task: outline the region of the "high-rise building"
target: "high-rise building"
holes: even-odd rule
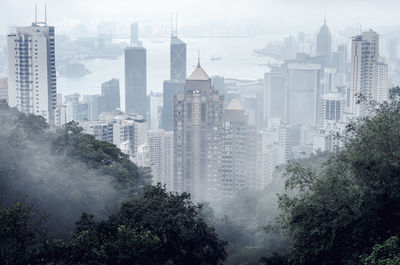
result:
[[[232,197],[241,190],[250,186],[249,166],[250,150],[248,150],[251,145],[249,145],[249,139],[250,131],[248,123],[248,118],[243,107],[238,99],[233,99],[224,111],[223,120],[222,158],[221,165],[221,172],[220,191],[222,197]]]
[[[125,109],[127,113],[138,113],[146,117],[146,77],[146,49],[142,47],[130,47],[125,49]]]
[[[9,105],[23,112],[43,116],[50,125],[54,125],[57,92],[56,87],[55,47],[55,38],[54,27],[48,26],[46,22],[33,22],[32,26],[22,27],[17,27],[16,33],[8,35],[9,87]]]
[[[173,30],[171,27],[170,57],[170,80],[164,81],[163,86],[163,100],[162,123],[162,128],[171,131],[173,128],[173,100],[174,96],[183,91],[186,77],[187,59],[186,43],[179,39],[177,35],[177,29]]]
[[[119,80],[115,78],[112,78],[112,79],[101,84],[101,93],[104,98],[104,105],[102,109],[102,112],[109,112],[120,108],[120,93]]]
[[[331,62],[332,45],[331,34],[329,29],[326,23],[326,20],[324,20],[324,23],[320,29],[320,30],[317,36],[317,50],[316,54],[320,59],[321,65],[324,67],[329,66]]]
[[[289,81],[288,79],[289,91],[289,124],[294,125],[299,124],[316,125],[318,122],[320,114],[319,112],[320,108],[320,99],[321,95],[320,90],[320,70],[321,66],[319,64],[303,63],[289,63],[288,65]]]
[[[97,140],[105,141],[109,142],[126,151],[126,153],[135,158],[138,151],[138,147],[146,142],[147,124],[141,115],[124,113],[118,110],[115,110],[111,112],[103,112],[97,120],[89,121],[85,121],[80,124],[86,133],[94,135]],[[127,144],[128,148],[123,147]]]
[[[163,94],[159,93],[150,92],[149,97],[149,114],[150,130],[158,130],[160,126],[161,120],[161,116],[163,100]]]
[[[185,83],[184,81],[169,80],[165,80],[163,84],[163,99],[162,120],[162,127],[164,130],[171,131],[173,130],[173,112],[174,104],[173,102],[174,96],[178,94],[183,92]]]
[[[388,98],[390,86],[388,75],[388,64],[387,64],[385,59],[381,57],[379,57],[375,65],[374,78],[374,85],[375,89],[373,95],[376,102],[381,103],[387,100]]]
[[[368,99],[372,99],[376,89],[374,82],[375,65],[379,57],[379,35],[374,31],[370,30],[352,38],[351,65],[352,69],[351,74],[349,97],[349,111],[356,116],[361,116],[366,114],[366,103],[357,104],[357,94],[360,94]]]
[[[326,67],[323,69],[324,75],[323,85],[323,89],[322,93],[327,93],[336,91],[336,69],[334,68],[330,68]]]
[[[136,22],[130,25],[131,44],[132,46],[136,46],[136,44],[137,44],[139,40],[139,36],[138,23]]]
[[[149,151],[150,163],[152,170],[153,180],[153,184],[161,183],[166,186],[167,191],[172,191],[173,189],[172,185],[173,183],[173,131],[156,130],[152,130],[147,132],[147,143],[149,147]]]
[[[322,96],[321,105],[321,121],[320,126],[324,128],[328,128],[328,124],[326,123],[332,123],[332,122],[336,123],[345,121],[345,98],[341,95],[338,93],[327,93]]]
[[[8,79],[4,77],[5,78],[0,78],[0,101],[3,100],[7,101],[8,103]]]
[[[288,97],[288,93],[286,83],[286,78],[285,73],[278,71],[272,71],[265,74],[264,78],[265,82],[264,103],[264,123],[267,123],[269,118],[278,118],[285,122],[287,119]]]
[[[221,168],[220,164],[221,158],[222,125],[223,105],[224,97],[211,87],[211,79],[199,64],[185,83],[184,92],[174,96],[174,190],[178,192],[189,192],[195,201],[211,200],[217,196],[220,184]]]
[[[170,52],[170,80],[184,81],[186,78],[186,43],[179,39],[177,35],[172,35],[171,37]]]

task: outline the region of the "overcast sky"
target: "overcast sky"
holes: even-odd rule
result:
[[[348,25],[354,26],[361,24],[364,29],[372,28],[377,29],[394,27],[400,24],[398,17],[400,0],[286,0],[155,0],[47,0],[49,24],[61,26],[77,23],[95,23],[99,21],[153,21],[157,23],[165,23],[169,25],[170,12],[178,12],[180,24],[191,26],[205,24],[219,21],[231,25],[249,25],[272,29],[292,32],[303,31],[311,31],[321,24],[326,12],[328,23],[332,30],[339,30]],[[34,0],[0,0],[0,18],[1,32],[5,31],[8,25],[27,25],[34,19]],[[39,17],[44,17],[44,0],[37,0]]]

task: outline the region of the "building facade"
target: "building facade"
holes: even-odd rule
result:
[[[166,186],[167,191],[174,191],[173,182],[173,131],[155,130],[151,130],[147,132],[147,143],[149,147],[149,158],[152,171],[153,179],[153,183],[155,186],[158,182]]]
[[[184,93],[180,93],[174,97],[174,189],[178,192],[189,192],[195,201],[213,200],[218,194],[220,183],[221,167],[220,163],[221,159],[222,121],[224,97],[212,88],[210,78],[199,64],[185,83]]]
[[[7,101],[8,103],[8,78],[4,77],[5,78],[0,78],[0,101],[3,100]]]
[[[137,113],[142,115],[146,118],[146,81],[147,83],[146,49],[142,47],[130,47],[125,49],[125,111],[128,113]]]
[[[357,104],[358,99],[357,95],[361,95],[368,99],[373,99],[376,89],[374,78],[375,69],[379,56],[379,35],[374,31],[370,30],[352,38],[351,63],[351,69],[352,67],[349,94],[349,112],[353,113],[355,117],[366,115],[367,113],[366,103]]]
[[[54,125],[55,121],[55,113],[57,96],[56,81],[55,50],[55,38],[54,27],[46,25],[48,23],[36,22],[31,26],[25,27],[17,27],[17,32],[8,35],[9,87],[8,101],[10,106],[14,107],[23,112],[43,116],[50,125]]]
[[[119,80],[115,78],[112,78],[112,79],[101,84],[101,94],[104,98],[104,107],[102,108],[102,112],[109,112],[118,109],[120,109],[120,93]]]

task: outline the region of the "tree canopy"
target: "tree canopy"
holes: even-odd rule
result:
[[[279,195],[279,206],[281,213],[277,220],[277,224],[287,237],[291,246],[289,250],[288,259],[288,264],[361,264],[364,253],[370,253],[375,244],[381,244],[390,237],[399,235],[400,227],[400,88],[394,88],[390,94],[390,100],[373,109],[372,115],[360,118],[350,123],[341,139],[344,145],[343,149],[337,153],[318,171],[311,167],[304,167],[297,163],[292,163],[287,169],[286,193]]]

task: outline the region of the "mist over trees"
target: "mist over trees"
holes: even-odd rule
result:
[[[390,90],[390,101],[371,107],[372,115],[351,122],[342,136],[343,148],[336,153],[320,153],[309,158],[291,162],[287,167],[277,169],[272,183],[262,192],[242,191],[237,197],[212,204],[193,204],[188,194],[167,193],[162,186],[149,187],[149,173],[137,167],[113,145],[98,141],[83,132],[75,123],[50,132],[42,118],[21,113],[2,104],[0,110],[1,123],[0,140],[0,186],[2,194],[0,212],[0,257],[4,264],[261,264],[328,264],[399,264],[400,198],[400,87]],[[61,240],[51,233],[64,233]],[[64,169],[58,167],[67,164]]]
[[[268,258],[264,259],[265,264],[398,264],[399,259],[398,246],[398,237],[400,230],[400,120],[400,87],[391,90],[389,102],[382,103],[377,107],[372,109],[372,115],[363,117],[349,124],[342,138],[345,147],[329,159],[320,172],[296,163],[288,167],[286,173],[288,179],[285,184],[286,192],[279,195],[279,208],[281,212],[277,220],[278,227],[288,238],[290,245],[286,256]]]
[[[20,113],[15,109],[10,108],[3,101],[0,105],[0,191],[5,202],[12,202],[20,195],[25,195],[37,201],[51,216],[60,232],[70,231],[74,223],[84,211],[103,217],[118,206],[121,201],[126,198],[133,199],[143,193],[144,186],[150,184],[150,176],[145,172],[129,161],[128,157],[113,145],[105,142],[96,141],[94,137],[83,133],[76,123],[71,123],[54,131],[49,131],[48,125],[42,117]]]

